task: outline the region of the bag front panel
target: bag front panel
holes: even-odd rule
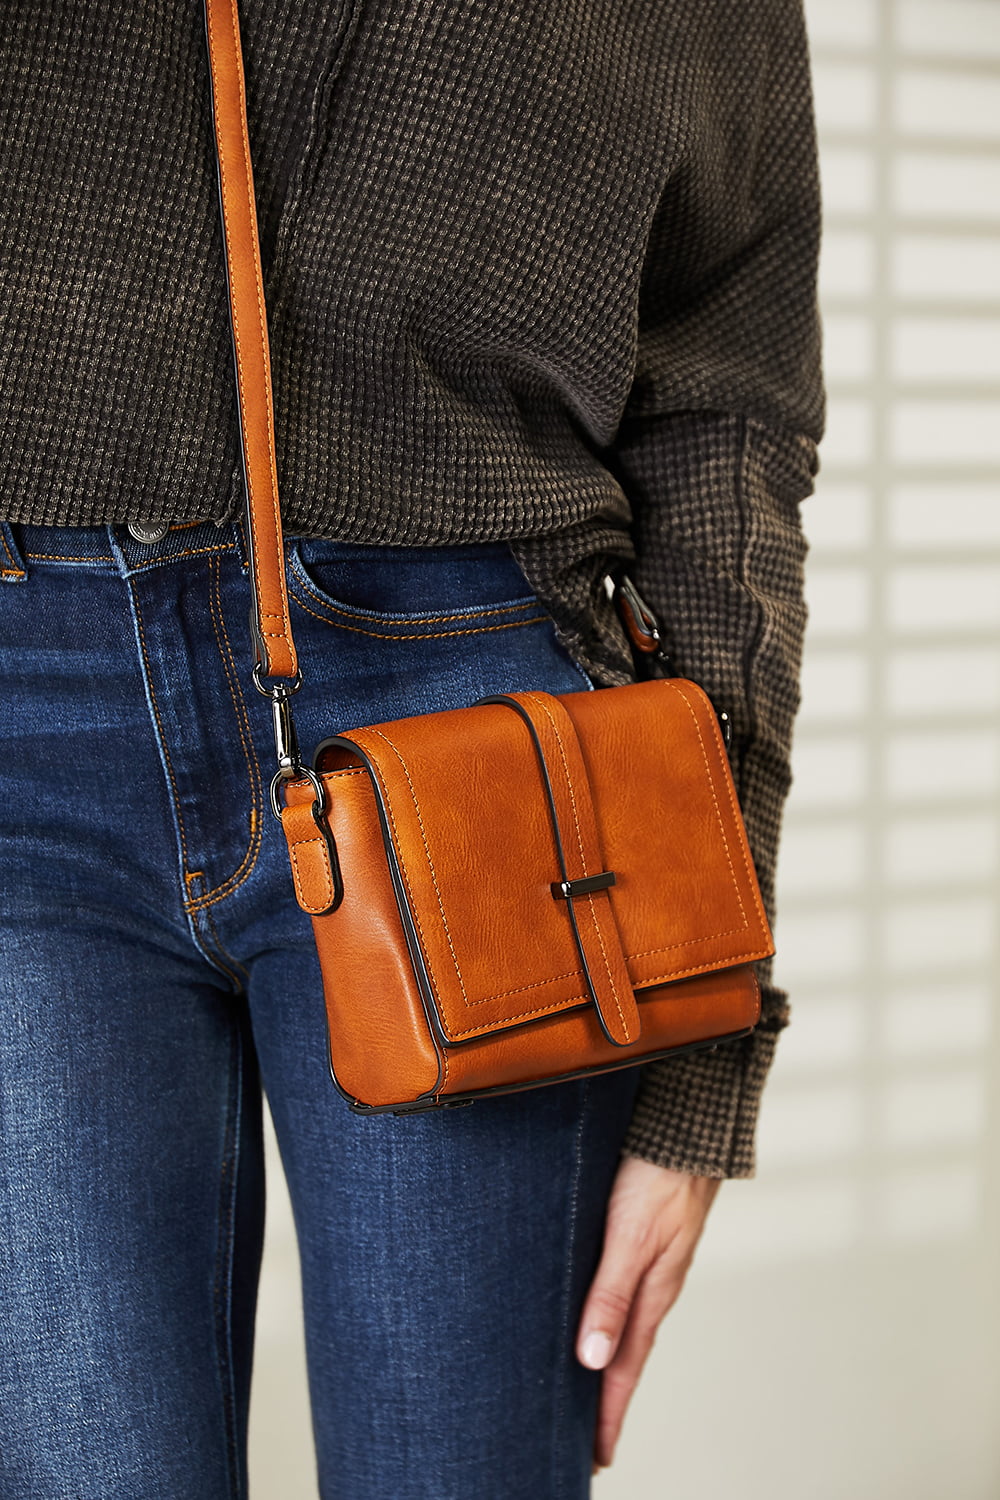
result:
[[[618,878],[609,892],[632,982],[638,987],[660,984],[728,964],[748,962],[769,955],[773,946],[714,709],[702,689],[684,679],[647,682],[601,694],[569,694],[561,699],[574,721],[587,770],[604,858]]]
[[[509,709],[485,706],[376,726],[350,735],[375,764],[387,811],[392,846],[416,928],[444,1039],[456,1044],[585,1003],[589,997],[564,902],[554,901],[551,886],[559,877],[559,864],[538,761],[527,750],[524,728]]]
[[[487,704],[355,730],[349,737],[363,752],[377,778],[402,891],[414,919],[443,1039],[455,1044],[572,1009],[590,998],[567,903],[552,894],[562,872],[542,767],[528,727],[506,706]],[[669,680],[559,697],[577,731],[590,784],[570,789],[576,804],[592,795],[605,867],[616,874],[610,897],[633,985],[646,987],[761,958],[773,949],[712,704],[693,683]],[[575,833],[563,827],[564,844]]]
[[[572,1073],[634,1065],[675,1048],[712,1043],[712,1039],[745,1032],[754,1026],[760,1015],[759,986],[751,967],[741,966],[719,973],[699,976],[645,992],[639,996],[642,1032],[638,1041],[624,1048],[607,1041],[593,1006],[588,1005],[452,1049],[447,1086],[441,1092],[449,1095],[532,1082],[539,1083]]]
[[[356,730],[325,755],[323,778],[329,823],[339,854],[345,896],[336,910],[315,918],[337,1080],[350,1097],[377,1108],[611,1067],[750,1029],[759,1017],[759,992],[750,961],[770,951],[770,939],[712,706],[693,684],[670,680],[609,691],[560,695],[578,735],[590,787],[572,787],[572,798],[592,794],[605,864],[617,874],[610,894],[640,1007],[641,1035],[625,1048],[607,1039],[590,999],[569,916],[569,903],[552,895],[561,869],[542,770],[530,733],[516,712],[493,703]],[[306,782],[289,789],[289,800],[301,808],[313,795]]]

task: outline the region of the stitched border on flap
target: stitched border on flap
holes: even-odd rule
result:
[[[565,960],[555,971],[490,994],[469,993],[463,968],[467,934],[454,934],[435,866],[434,840],[422,815],[418,795],[403,752],[386,731],[394,726],[385,725],[351,733],[378,783],[378,794],[388,817],[393,857],[418,935],[434,1003],[446,1038],[455,1042],[518,1025],[587,1003],[578,957],[567,938]],[[732,889],[736,904],[744,910],[744,921],[725,932],[716,932],[627,954],[629,965],[644,969],[636,982],[638,990],[749,961],[771,951],[755,880],[744,849],[734,850],[718,802],[721,778],[731,803],[730,813],[739,816],[729,779],[711,768],[699,718],[687,694],[679,691],[702,747],[716,809],[716,824],[732,870]],[[652,965],[663,972],[647,973],[651,957],[674,954],[743,932],[758,936],[748,950],[703,963]],[[410,843],[422,850],[423,876],[406,853],[397,820],[403,810],[394,803],[380,746],[390,751],[402,774],[390,777],[410,804],[419,839]],[[426,884],[428,876],[434,899],[422,904],[414,889]],[[483,1019],[480,1007],[502,1001],[502,1014]],[[744,895],[750,896],[758,923],[751,922],[744,906]],[[744,870],[746,885],[742,886],[733,867],[735,857]],[[444,975],[441,971],[442,953],[448,954]]]

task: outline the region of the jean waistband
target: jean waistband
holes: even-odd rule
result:
[[[126,523],[89,527],[36,525],[0,522],[0,582],[18,582],[36,568],[87,567],[114,575],[125,576],[188,557],[234,552],[242,568],[248,568],[242,522],[205,520],[167,526],[164,536],[145,541],[133,535]],[[434,557],[511,559],[509,541],[413,546],[374,545],[332,541],[285,533],[285,543],[320,547],[328,559],[338,555],[352,562],[379,559],[388,555]]]
[[[0,522],[0,581],[17,583],[37,568],[85,567],[123,576],[190,556],[235,553],[244,566],[245,560],[242,532],[238,523],[206,520],[168,526],[163,536],[146,542],[135,537],[125,523],[90,527],[46,526]]]

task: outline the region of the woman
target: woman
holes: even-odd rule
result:
[[[0,1492],[21,1497],[243,1495],[253,1312],[262,1220],[261,1081],[278,1131],[299,1231],[320,1493],[363,1497],[584,1496],[593,1463],[607,1463],[657,1324],[678,1293],[720,1178],[750,1175],[757,1104],[786,1001],[768,985],[759,1029],[736,1046],[411,1119],[353,1117],[329,1085],[319,979],[309,925],[292,900],[283,847],[264,815],[267,708],[245,689],[246,571],[201,15],[181,0],[128,9],[100,0],[79,21],[71,7],[12,6],[3,23],[3,455],[0,552],[7,897],[0,992],[4,1151],[0,1379]],[[554,6],[244,0],[240,6],[270,328],[289,583],[303,673],[300,738],[535,685],[556,692],[628,681],[631,663],[600,582],[623,559],[662,618],[674,658],[733,718],[735,771],[763,886],[770,892],[803,625],[798,503],[810,489],[822,416],[814,290],[817,219],[814,143],[802,20],[797,3],[564,0]]]

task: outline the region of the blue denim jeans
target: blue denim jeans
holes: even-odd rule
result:
[[[293,1202],[301,1254],[310,1382],[321,1495],[351,1500],[573,1500],[588,1494],[598,1381],[573,1358],[575,1324],[600,1248],[604,1210],[634,1096],[636,1069],[409,1118],[355,1116],[329,1080],[325,1016],[310,924],[294,903],[282,833],[266,808],[271,748],[268,704],[248,686],[248,579],[239,528],[204,523],[143,545],[125,529],[3,528],[0,532],[0,722],[4,890],[0,935],[0,1491],[5,1500],[221,1500],[246,1494],[245,1439],[263,1210],[261,1085],[269,1098]],[[293,614],[305,681],[295,707],[304,751],[336,730],[531,687],[565,692],[586,685],[505,546],[379,550],[293,537],[287,542]]]

